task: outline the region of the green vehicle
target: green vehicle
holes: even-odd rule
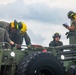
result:
[[[30,48],[26,48],[26,47],[27,46],[23,46],[25,47],[24,49],[20,49],[19,51],[19,47],[15,46],[12,50],[11,47],[8,43],[1,42],[0,45],[0,75],[76,75],[76,64],[75,66],[76,62],[76,50],[75,52],[76,45],[68,45],[56,47],[44,47],[40,45],[31,45],[31,47]],[[6,43],[8,46],[8,47],[6,50],[5,45]],[[64,51],[66,48],[66,50],[68,49],[71,51]]]

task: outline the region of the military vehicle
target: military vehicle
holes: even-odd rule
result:
[[[74,44],[61,46],[55,47],[44,47],[40,45],[32,45],[29,47],[23,46],[27,48],[22,49],[21,46],[17,46],[17,44],[12,50],[11,47],[8,43],[4,42],[1,42],[0,45],[0,75],[76,75],[76,53],[75,48],[76,50],[76,45]],[[8,48],[5,47],[6,43],[8,46]],[[64,50],[68,50],[69,51],[64,51]]]

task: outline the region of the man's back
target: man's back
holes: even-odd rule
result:
[[[4,21],[0,21],[0,27],[6,29],[8,31],[9,31],[9,27],[10,23]]]

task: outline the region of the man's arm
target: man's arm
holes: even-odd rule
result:
[[[5,31],[4,38],[6,42],[11,43],[9,44],[14,45],[14,43],[9,37],[9,35],[6,29]]]
[[[31,40],[27,33],[28,32],[25,32],[23,37],[24,37],[26,44],[26,45],[30,45],[31,44]]]

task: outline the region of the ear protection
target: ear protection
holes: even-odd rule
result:
[[[24,33],[27,31],[27,25],[23,22],[21,22],[22,24],[21,32]]]
[[[14,23],[15,22],[11,22],[10,24],[12,28],[15,28]]]
[[[14,22],[11,22],[11,27],[14,28],[19,29],[19,31],[22,27],[22,23],[20,22],[18,23],[15,19]]]
[[[18,23],[15,19],[14,22],[11,22],[11,27],[13,28],[17,28],[18,26],[17,25]]]

